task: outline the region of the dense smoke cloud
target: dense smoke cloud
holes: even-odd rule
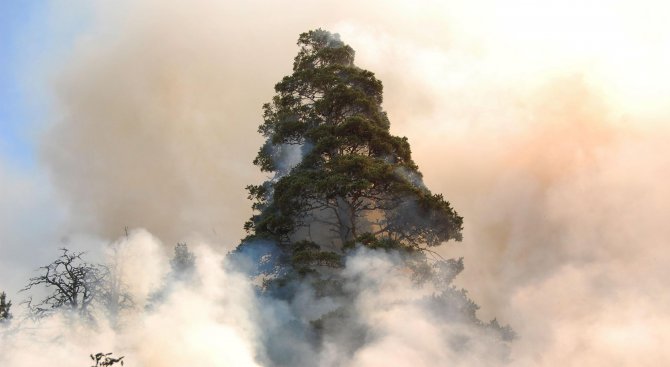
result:
[[[188,280],[170,277],[161,241],[144,230],[135,230],[128,236],[110,245],[107,261],[118,261],[118,275],[135,301],[134,307],[123,311],[120,325],[111,325],[101,308],[96,311],[94,324],[66,311],[44,319],[20,319],[3,329],[0,335],[0,363],[17,367],[41,365],[72,366],[83,365],[89,353],[114,351],[116,356],[124,356],[125,362],[135,366],[180,366],[187,365],[210,366],[226,365],[245,366],[376,366],[382,363],[424,366],[439,364],[474,366],[496,364],[503,352],[503,344],[466,323],[434,321],[450,311],[428,301],[435,290],[430,287],[417,287],[406,274],[404,263],[398,254],[359,250],[348,257],[342,278],[353,297],[354,320],[347,321],[339,332],[324,335],[324,348],[317,348],[310,322],[337,309],[339,300],[329,297],[316,297],[314,289],[305,281],[295,300],[289,301],[255,292],[255,286],[241,265],[203,243],[193,245],[195,256],[195,274]],[[360,349],[351,349],[353,330],[364,330],[365,338]],[[158,299],[151,295],[161,289],[162,296]]]
[[[229,249],[242,234],[241,225],[251,212],[242,187],[262,179],[250,162],[262,142],[255,130],[261,119],[260,105],[272,96],[272,85],[289,72],[298,33],[320,26],[336,32],[357,51],[357,64],[376,73],[385,86],[385,103],[394,133],[408,136],[426,184],[432,191],[443,193],[465,219],[464,243],[443,249],[445,256],[465,256],[466,269],[457,280],[482,307],[482,319],[497,316],[520,334],[511,351],[515,365],[532,366],[576,365],[664,365],[670,358],[664,349],[670,328],[667,291],[669,252],[663,244],[670,235],[664,221],[670,214],[670,191],[665,183],[670,161],[667,152],[668,54],[658,51],[670,38],[660,11],[648,14],[639,9],[656,9],[661,4],[616,2],[583,6],[568,2],[545,7],[521,0],[499,5],[479,0],[466,5],[449,2],[418,5],[402,2],[316,4],[312,2],[285,4],[270,2],[218,2],[205,0],[186,3],[175,1],[105,2],[95,7],[92,27],[76,42],[54,84],[57,118],[44,138],[43,158],[72,213],[69,230],[115,239],[126,227],[144,227],[169,244],[186,237],[206,238]],[[442,358],[448,350],[398,349],[407,336],[388,337],[355,356],[361,365],[389,355],[374,348],[386,346],[418,365],[426,358]],[[225,328],[212,331],[252,349],[261,336],[247,334],[224,322]],[[149,349],[133,352],[145,366],[168,365]],[[408,330],[389,312],[388,335]],[[188,306],[175,302],[173,311],[178,313]],[[422,333],[419,318],[412,332]],[[193,325],[208,326],[209,319]]]
[[[223,365],[254,366],[249,334],[250,330],[246,306],[252,305],[249,299],[252,289],[243,276],[225,272],[221,266],[223,257],[204,247],[197,247],[199,284],[195,286],[183,283],[175,284],[166,298],[150,312],[146,310],[146,299],[166,280],[167,266],[162,243],[146,231],[139,230],[115,244],[121,265],[119,271],[124,283],[128,285],[133,298],[137,303],[133,309],[124,313],[123,322],[117,329],[111,327],[104,316],[97,314],[96,326],[65,312],[42,320],[16,320],[2,335],[0,359],[4,365],[17,366],[35,366],[39,365],[72,366],[85,365],[89,353],[106,352],[124,353],[127,364],[141,366]]]
[[[669,232],[661,223],[670,209],[666,204],[669,192],[662,178],[670,162],[663,153],[663,142],[669,135],[659,129],[655,138],[648,133],[638,134],[619,129],[606,128],[594,135],[585,128],[561,131],[550,127],[540,133],[505,141],[510,145],[499,151],[486,174],[493,174],[490,181],[479,182],[477,187],[460,188],[464,197],[470,197],[470,226],[464,234],[466,239],[461,254],[466,257],[468,270],[461,279],[475,298],[492,307],[499,316],[515,325],[523,337],[517,344],[518,359],[528,358],[528,365],[564,363],[581,365],[636,364],[643,360],[652,366],[667,360],[658,342],[663,342],[668,319],[661,316],[669,300],[651,295],[663,293],[663,279],[668,275],[664,265],[669,259],[663,243]],[[571,112],[562,126],[568,125],[577,117]],[[630,345],[630,338],[644,341]]]

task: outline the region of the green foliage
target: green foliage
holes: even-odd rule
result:
[[[274,177],[261,184],[247,186],[256,213],[245,225],[245,229],[254,235],[272,239],[282,245],[292,264],[336,265],[338,257],[364,234],[369,237],[359,243],[372,247],[424,249],[451,240],[461,240],[462,219],[440,195],[433,194],[421,183],[421,175],[411,156],[411,150],[407,138],[394,136],[389,133],[390,122],[382,107],[383,86],[373,73],[354,66],[354,50],[341,41],[338,35],[319,29],[301,34],[298,40],[300,49],[294,61],[293,73],[283,78],[275,87],[276,94],[271,101],[263,106],[263,121],[258,131],[267,139],[254,161],[261,171],[274,173]],[[329,247],[331,251],[323,252],[294,247],[291,243],[307,239],[322,247]],[[288,164],[284,152],[294,146],[302,153],[302,161]]]
[[[170,261],[170,263],[173,275],[178,276],[190,276],[195,269],[195,256],[188,248],[187,243],[178,243],[174,249],[174,253],[173,257]]]
[[[393,250],[397,250],[405,252],[412,252],[413,248],[405,246],[402,242],[386,237],[380,237],[368,232],[367,232],[352,240],[348,241],[344,243],[343,248],[345,250],[349,250],[353,249],[357,246],[364,246],[371,249]]]
[[[335,268],[342,267],[342,255],[336,253],[331,251],[321,251],[319,245],[311,241],[303,240],[293,244],[291,263],[295,268],[307,268],[317,266],[323,266]]]
[[[273,275],[263,279],[264,289],[274,296],[288,299],[302,286],[309,284],[318,298],[328,296],[341,302],[339,308],[310,322],[318,338],[327,330],[339,340],[364,340],[366,332],[349,306],[353,299],[338,272],[348,253],[360,247],[399,254],[417,286],[431,281],[439,292],[425,300],[428,310],[445,310],[438,314],[446,320],[477,325],[481,329],[495,329],[503,335],[512,335],[494,321],[486,325],[476,318],[477,305],[469,299],[465,290],[452,286],[453,278],[464,269],[462,259],[443,259],[431,249],[451,240],[461,241],[463,220],[441,194],[434,194],[423,184],[422,176],[412,158],[408,139],[390,134],[390,121],[382,108],[383,86],[373,73],[354,65],[354,50],[340,40],[338,35],[318,29],[301,34],[298,40],[299,51],[294,60],[293,72],[275,85],[275,95],[270,102],[263,105],[263,121],[258,130],[266,139],[253,163],[272,176],[261,184],[247,186],[254,214],[243,226],[249,235],[234,252],[256,254],[254,246],[277,244],[279,254],[271,254],[279,266],[268,267]],[[351,342],[353,348],[361,343]],[[294,159],[297,152],[301,159]]]

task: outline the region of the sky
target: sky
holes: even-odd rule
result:
[[[512,350],[520,365],[664,365],[670,357],[661,347],[670,340],[667,247],[670,194],[667,184],[670,161],[666,149],[670,100],[670,7],[661,1],[383,1],[294,2],[268,1],[13,1],[0,3],[0,252],[0,286],[15,300],[23,297],[18,291],[34,269],[48,262],[63,245],[96,253],[124,235],[124,227],[145,229],[168,248],[179,240],[202,241],[225,253],[244,235],[241,227],[252,211],[243,186],[264,180],[251,162],[262,141],[256,130],[261,120],[261,105],[272,97],[273,85],[290,72],[298,33],[320,27],[336,32],[356,50],[356,65],[374,72],[384,84],[384,102],[393,134],[407,136],[428,188],[444,195],[464,218],[464,243],[445,245],[440,251],[448,257],[464,256],[465,270],[457,280],[481,306],[480,316],[509,322],[521,336]]]
[[[3,3],[1,13],[1,33],[0,51],[3,55],[0,76],[2,88],[0,98],[2,105],[0,118],[2,122],[2,154],[18,164],[29,165],[34,159],[31,155],[31,148],[22,126],[28,123],[30,111],[27,105],[25,93],[21,89],[21,82],[19,76],[22,59],[19,34],[21,34],[23,25],[32,22],[31,18],[36,12],[34,4],[28,3],[19,7],[15,4]]]

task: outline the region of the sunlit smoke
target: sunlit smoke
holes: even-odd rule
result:
[[[459,322],[439,323],[432,322],[448,310],[429,302],[434,291],[429,287],[419,287],[408,277],[399,254],[379,252],[362,249],[349,255],[343,273],[344,287],[353,295],[355,320],[346,321],[342,330],[324,336],[324,348],[317,348],[310,322],[338,309],[340,300],[329,297],[317,297],[309,282],[304,282],[293,301],[258,293],[248,273],[240,272],[241,266],[203,243],[194,244],[195,274],[187,280],[169,276],[160,241],[144,230],[134,230],[130,235],[112,244],[108,261],[119,261],[118,274],[136,302],[132,308],[124,310],[121,324],[112,325],[102,310],[95,311],[95,321],[63,311],[44,319],[21,318],[4,329],[0,335],[0,361],[5,365],[24,367],[54,363],[58,366],[82,365],[90,353],[113,351],[128,364],[139,366],[226,365],[245,366],[375,366],[382,362],[430,366],[435,364],[488,365],[500,360],[496,350],[504,347],[499,341],[488,339],[483,331]],[[353,341],[348,338],[357,335],[359,328],[365,335],[362,347],[352,349]],[[153,296],[158,289],[161,294],[160,299]],[[145,270],[137,271],[139,261]]]
[[[667,148],[670,93],[668,5],[658,1],[515,1],[425,2],[394,1],[318,3],[301,1],[290,6],[279,2],[152,1],[106,1],[90,6],[95,19],[54,72],[54,119],[43,139],[43,159],[72,216],[64,234],[86,232],[113,241],[127,227],[145,227],[165,244],[143,231],[131,240],[152,244],[134,247],[130,285],[139,299],[145,299],[164,275],[166,262],[138,263],[135,259],[152,254],[165,261],[165,250],[181,239],[206,240],[216,248],[231,249],[242,235],[241,225],[251,213],[243,187],[260,179],[251,162],[263,139],[255,131],[261,120],[260,105],[270,99],[273,85],[289,72],[298,33],[320,26],[336,32],[357,51],[357,65],[375,72],[385,86],[385,104],[394,134],[407,135],[427,186],[450,201],[465,219],[464,243],[442,250],[444,256],[465,256],[465,270],[457,280],[481,306],[484,320],[495,316],[514,327],[520,337],[512,345],[512,365],[531,366],[580,365],[665,365],[670,359],[664,347],[670,336],[669,298],[666,294],[670,253],[664,246],[670,234],[663,220],[670,215]],[[177,289],[156,313],[136,316],[144,329],[130,327],[119,334],[106,327],[74,336],[66,348],[21,338],[9,366],[40,365],[49,355],[75,366],[93,349],[121,351],[142,366],[224,363],[264,365],[269,357],[256,354],[267,332],[256,321],[284,314],[280,305],[272,305],[269,317],[253,313],[262,308],[246,281],[218,266],[222,258],[201,247],[198,257],[207,271],[198,290]],[[367,315],[384,335],[352,357],[352,365],[376,365],[400,361],[420,365],[430,360],[453,361],[455,357],[433,337],[434,326],[417,317],[409,330],[401,321],[408,306]],[[49,342],[63,321],[59,317],[42,324],[33,337]],[[163,320],[174,316],[174,328],[183,332],[185,343],[176,346]],[[319,355],[323,362],[340,360],[336,342],[331,357]],[[325,304],[303,307],[302,312],[320,312]],[[309,356],[310,350],[295,339],[294,348]],[[467,359],[458,362],[468,366],[487,362]],[[224,342],[239,350],[234,355]]]

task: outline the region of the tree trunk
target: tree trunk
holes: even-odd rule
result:
[[[356,231],[355,224],[355,217],[353,214],[353,209],[350,203],[344,198],[338,196],[336,200],[337,200],[337,204],[336,213],[338,224],[338,232],[340,236],[341,244],[342,245],[348,241],[354,240]]]

